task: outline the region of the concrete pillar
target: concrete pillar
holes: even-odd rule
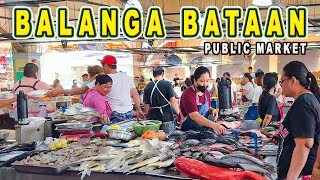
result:
[[[269,72],[277,72],[278,68],[278,55],[269,55]]]
[[[217,77],[217,66],[213,65],[215,66],[211,66],[211,71],[212,75],[211,73],[211,79],[216,79]]]
[[[40,67],[39,62],[40,56],[43,54],[35,53],[13,53],[14,70],[15,76],[14,74],[15,79],[15,83],[18,79],[19,81],[23,75],[24,67],[27,63],[30,63],[34,60],[38,62],[36,63],[39,67],[39,74],[41,77],[40,71],[41,65]]]

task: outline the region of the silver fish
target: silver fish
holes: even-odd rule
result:
[[[147,167],[154,167],[159,168],[168,167],[172,165],[174,163],[175,159],[176,158],[174,158],[164,161],[155,162],[147,165]]]
[[[261,167],[251,164],[238,164],[238,166],[242,169],[246,171],[249,171],[259,173],[265,175],[269,178],[272,179],[271,175],[269,171]]]
[[[220,158],[220,160],[223,160],[231,163],[240,164],[246,164],[255,165],[265,169],[271,173],[275,173],[276,172],[276,168],[270,164],[264,162],[258,159],[247,155],[241,154],[229,154],[231,155],[227,155]]]
[[[148,159],[146,160],[141,162],[134,165],[132,165],[134,166],[130,168],[129,171],[135,170],[135,169],[146,166],[146,165],[154,163],[160,160],[160,157],[154,157],[150,159]]]

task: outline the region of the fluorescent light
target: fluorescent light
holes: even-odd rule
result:
[[[272,4],[272,0],[254,0],[252,1],[253,5],[260,6],[271,6]]]

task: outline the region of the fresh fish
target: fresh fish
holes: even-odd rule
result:
[[[112,159],[117,157],[119,156],[113,155],[102,155],[98,156],[95,156],[87,158],[82,159],[78,161],[71,163],[74,164],[78,164],[82,162],[89,161],[96,161],[107,160]]]
[[[115,170],[113,171],[118,172],[122,172],[126,171],[132,167],[129,167],[128,163],[129,165],[129,161],[123,160],[122,163],[122,167]]]
[[[217,143],[220,143],[229,145],[233,145],[237,147],[239,147],[242,145],[240,143],[233,139],[232,138],[218,137],[216,140]]]
[[[171,140],[178,141],[182,141],[186,140],[186,133],[182,131],[177,130],[173,132],[169,135],[168,139],[169,138]]]
[[[265,169],[271,173],[275,173],[276,171],[275,167],[271,165],[256,158],[243,154],[231,154],[224,156],[220,158],[220,159],[224,161],[229,161],[230,163],[243,164],[248,164],[258,166]]]
[[[156,162],[160,160],[160,157],[153,157],[153,158],[145,160],[132,166],[129,170],[130,171],[143,167],[149,164],[155,163]]]
[[[152,145],[149,141],[143,141],[139,147],[139,149],[143,151],[143,153],[152,151],[154,149]]]
[[[204,155],[202,158],[203,162],[204,162],[211,165],[218,167],[227,168],[239,168],[239,165],[237,163],[225,161],[220,159],[213,158],[213,157],[208,155]]]
[[[104,144],[107,146],[116,146],[120,143],[122,142],[119,140],[108,140],[107,142],[106,140]]]
[[[196,146],[200,144],[200,141],[195,139],[189,139],[185,141],[184,145],[189,146]]]
[[[78,174],[81,174],[81,180],[83,180],[85,176],[90,176],[91,174],[91,168],[96,166],[100,164],[95,161],[87,161],[85,162],[84,162],[80,165],[79,170],[82,171]]]
[[[214,139],[202,139],[201,142],[201,144],[210,145],[217,143],[216,142],[216,140]]]
[[[271,179],[272,179],[270,173],[270,172],[263,168],[255,165],[249,164],[238,164],[239,168],[244,169],[242,170],[249,171],[259,173],[267,176]]]
[[[221,157],[225,155],[224,154],[218,151],[211,151],[207,153],[211,155],[210,156],[214,157],[215,158]]]
[[[180,144],[176,143],[172,145],[171,144],[170,149],[174,150],[179,148],[180,146]]]
[[[254,151],[246,147],[239,147],[234,150],[236,151],[240,151],[248,153],[253,155],[256,154]]]
[[[233,151],[235,150],[235,147],[231,145],[224,144],[220,143],[218,143],[208,146],[211,148],[222,148],[227,149],[227,150],[232,152]]]
[[[260,166],[264,166],[268,163],[266,163],[256,158],[246,155],[242,154],[238,154],[234,155],[235,154],[232,154],[225,156],[221,158],[222,160],[228,158],[237,158],[241,159],[240,158],[244,160],[249,161]]]
[[[208,130],[201,132],[201,139],[217,139],[218,135],[211,130]]]
[[[201,136],[201,132],[192,130],[187,131],[185,132],[186,136],[186,139],[195,139],[200,140],[204,137]]]
[[[143,167],[142,167],[138,169],[137,168],[137,172],[143,173],[147,173],[154,170],[156,168],[152,167],[149,167],[145,166]]]
[[[115,158],[109,161],[106,165],[107,172],[109,172],[116,169],[119,165],[120,167],[120,162],[122,161],[121,157],[117,157],[119,158]]]
[[[182,151],[181,149],[175,149],[174,151],[173,149],[173,154],[178,155],[180,155]]]
[[[173,158],[165,161],[161,161],[153,163],[147,165],[147,167],[151,167],[162,168],[171,166],[174,162],[176,160]]]
[[[233,170],[225,168],[222,168],[206,164],[200,161],[192,159],[184,158],[178,158],[175,162],[176,168],[181,172],[182,172],[192,178],[198,179],[215,180],[225,180],[229,179],[236,180],[250,179],[257,180],[267,180],[266,178],[258,174],[252,172],[242,171]]]
[[[186,151],[188,152],[184,152],[182,155],[182,156],[187,157],[191,157],[192,156],[192,152],[190,151]]]
[[[211,148],[212,151],[218,151],[224,154],[230,154],[233,152],[229,150],[224,148],[214,147],[216,148]]]
[[[159,158],[160,156],[160,161],[165,161],[169,159],[171,159],[175,157],[175,155],[171,153],[168,153],[164,154],[160,154]]]
[[[199,159],[199,158],[202,153],[200,152],[196,152],[192,153],[192,158],[195,159]]]
[[[152,151],[148,151],[150,152],[143,153],[140,155],[132,159],[130,159],[128,163],[129,165],[138,163],[143,161],[147,159],[149,159],[156,156],[159,156],[159,152],[154,150]]]

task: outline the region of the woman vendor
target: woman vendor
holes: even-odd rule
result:
[[[86,107],[92,108],[93,109],[100,114],[100,123],[105,124],[109,122],[109,116],[111,116],[112,112],[112,110],[108,102],[105,98],[106,95],[111,91],[112,85],[112,80],[110,76],[106,75],[97,75],[95,83],[95,87],[94,87],[90,89],[85,93],[83,101],[83,105]]]
[[[277,79],[274,77],[273,73],[268,73],[264,76],[263,83],[263,91],[259,99],[258,108],[259,115],[262,120],[263,118],[262,128],[267,126],[269,125],[271,121],[280,121],[280,114],[279,110],[275,96],[273,96],[274,90],[275,92],[275,87],[277,83]]]
[[[243,79],[243,83],[244,85],[242,89],[242,102],[245,102],[252,101],[254,93],[254,88],[252,80],[252,76],[248,73],[245,73]]]
[[[293,97],[295,100],[279,128],[280,143],[279,145],[277,161],[278,175],[278,179],[296,179],[311,175],[312,171],[317,155],[317,150],[319,143],[320,127],[319,129],[320,117],[320,106],[319,102],[320,98],[319,88],[315,77],[302,62],[296,61],[292,61],[283,68],[280,84],[282,86],[283,92],[286,97]]]
[[[223,126],[208,119],[210,114],[218,118],[218,114],[215,109],[211,108],[210,97],[209,93],[207,88],[211,80],[210,76],[210,72],[208,68],[201,66],[196,69],[194,73],[191,77],[191,82],[194,84],[182,93],[180,104],[181,112],[179,121],[181,128],[181,130],[185,131],[193,129],[194,130],[205,130],[207,127],[219,134],[223,134],[227,131]]]

